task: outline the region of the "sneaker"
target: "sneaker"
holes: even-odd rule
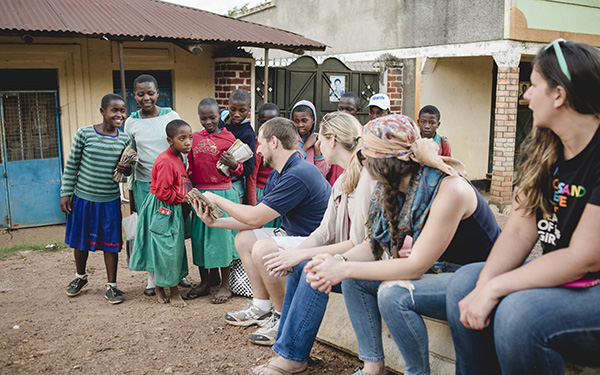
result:
[[[365,372],[359,367],[358,367],[354,370],[356,371],[351,374],[354,375],[371,375]],[[389,372],[385,371],[384,372],[379,375],[388,375],[388,373]]]
[[[280,318],[279,314],[273,313],[268,321],[264,324],[258,330],[251,334],[249,338],[250,342],[259,345],[263,345],[270,346],[274,344],[276,339],[279,326]]]
[[[144,292],[142,293],[146,296],[154,296],[156,295],[155,288],[145,288]]]
[[[244,308],[238,311],[233,312],[229,312],[225,314],[225,318],[226,322],[232,325],[241,326],[249,326],[254,324],[258,324],[260,325],[265,322],[269,319],[272,313],[271,309],[267,311],[265,311],[257,307],[250,301]]]
[[[72,281],[68,284],[67,288],[66,293],[69,297],[73,297],[79,295],[84,288],[88,285],[88,281],[86,276],[86,278],[81,278],[77,277]]]
[[[111,304],[117,304],[122,303],[124,299],[123,296],[123,292],[114,287],[111,286],[106,290],[105,297]]]

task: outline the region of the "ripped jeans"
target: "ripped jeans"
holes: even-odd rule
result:
[[[405,374],[430,374],[427,330],[421,315],[440,320],[446,320],[446,288],[454,271],[458,269],[460,265],[444,262],[436,262],[435,267],[443,273],[436,274],[425,274],[420,280],[409,280],[414,287],[412,291],[394,282],[387,282],[367,280],[347,279],[342,282],[342,289],[348,313],[357,337],[359,348],[359,358],[364,361],[375,362],[384,360],[381,317],[383,318],[393,338],[403,357],[406,369]]]

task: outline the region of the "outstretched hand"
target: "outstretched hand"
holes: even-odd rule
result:
[[[196,214],[204,223],[205,224],[210,227],[215,222],[214,218],[210,216],[208,208],[203,202],[196,199],[193,199],[191,202],[192,207],[193,207]]]

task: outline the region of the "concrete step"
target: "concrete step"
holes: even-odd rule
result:
[[[355,334],[348,316],[343,296],[337,293],[332,293],[329,302],[323,321],[317,336],[318,340],[354,355],[358,355],[358,346]],[[432,375],[454,375],[455,354],[450,331],[446,322],[424,317],[429,336],[430,366]],[[388,370],[401,374],[405,369],[402,357],[384,323],[383,328],[383,342]],[[585,367],[568,364],[566,370],[566,375],[600,375],[600,368]]]

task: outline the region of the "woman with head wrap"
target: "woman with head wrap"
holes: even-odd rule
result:
[[[313,287],[325,292],[341,281],[346,304],[359,344],[359,358],[364,361],[364,368],[356,370],[355,374],[385,374],[384,356],[381,335],[382,316],[404,359],[407,374],[429,374],[429,360],[427,331],[421,315],[446,321],[446,286],[453,272],[464,264],[485,260],[500,230],[489,207],[478,192],[461,174],[464,168],[459,161],[438,155],[437,146],[431,139],[421,139],[418,128],[412,119],[401,115],[391,115],[370,121],[364,128],[362,153],[366,169],[378,183],[371,200],[366,240],[341,256],[319,255],[306,266],[307,278]],[[404,251],[403,247],[405,236],[413,237],[412,251]]]

